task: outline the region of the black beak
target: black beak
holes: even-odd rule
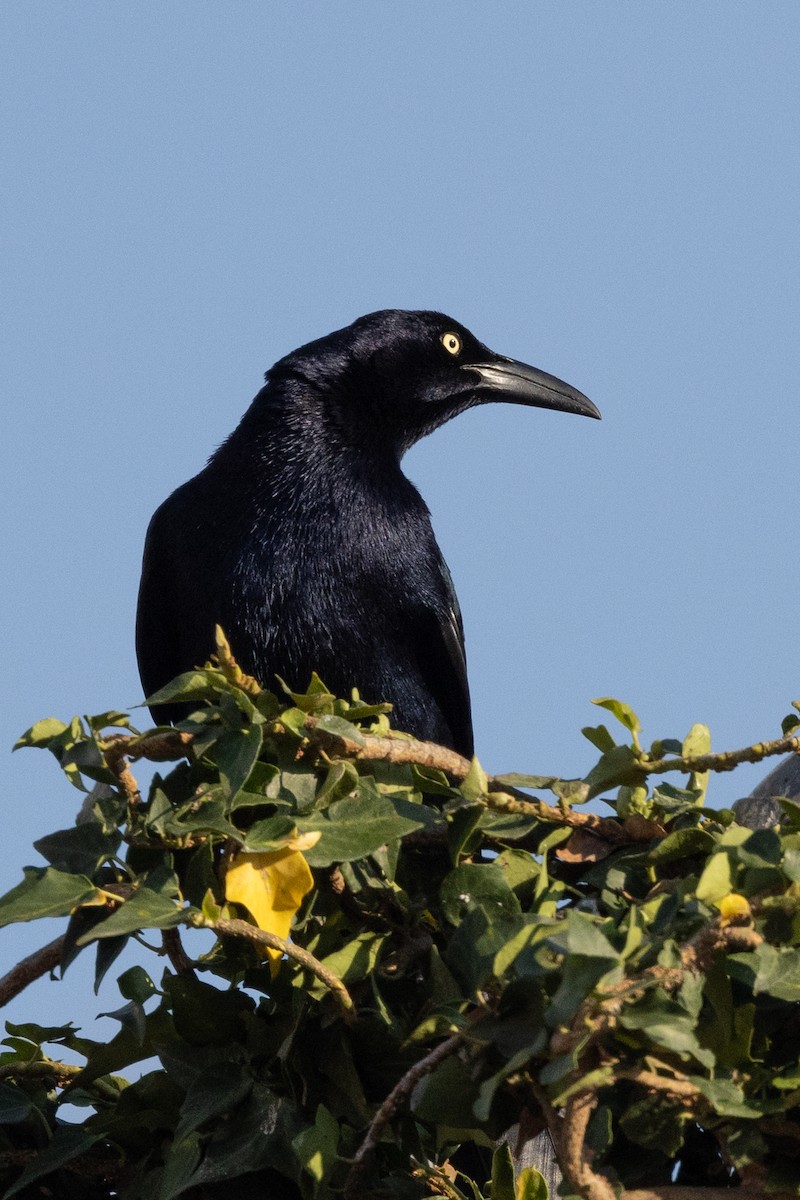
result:
[[[599,419],[601,415],[594,403],[580,392],[561,380],[538,369],[509,358],[498,356],[492,361],[474,364],[463,364],[462,369],[476,374],[480,377],[479,391],[489,393],[487,399],[560,410]]]

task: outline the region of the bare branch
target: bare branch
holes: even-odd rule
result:
[[[55,968],[60,962],[65,939],[64,934],[22,960],[0,979],[0,1008],[23,991],[29,984]]]
[[[737,750],[693,756],[680,756],[649,760],[643,756],[636,762],[644,774],[661,774],[673,771],[679,771],[684,773],[725,772],[732,770],[741,763],[756,763],[768,757],[786,754],[791,752],[800,753],[800,735],[789,735],[782,738],[760,742]]]
[[[39,1078],[50,1078],[59,1086],[66,1086],[79,1076],[84,1068],[79,1066],[46,1059],[24,1061],[18,1060],[0,1065],[0,1080],[6,1079]]]
[[[184,977],[196,978],[192,960],[187,955],[181,941],[179,932],[177,928],[162,929],[162,953],[166,954],[177,974]]]
[[[608,1178],[592,1170],[590,1163],[590,1152],[586,1145],[586,1132],[590,1118],[598,1102],[597,1094],[593,1092],[583,1092],[570,1097],[566,1104],[563,1117],[562,1147],[563,1153],[562,1168],[567,1178],[586,1200],[616,1200],[616,1192]]]
[[[334,755],[359,760],[405,763],[439,770],[460,783],[466,778],[471,766],[470,761],[452,750],[434,743],[403,737],[389,737],[363,734],[363,743],[339,734],[335,734],[318,726],[317,718],[309,714],[304,723],[304,729],[310,741]]]
[[[354,1158],[344,1186],[344,1200],[361,1200],[364,1194],[361,1184],[363,1174],[383,1134],[420,1079],[431,1072],[443,1061],[458,1050],[466,1036],[463,1031],[459,1031],[437,1046],[427,1055],[415,1063],[401,1078],[382,1103],[372,1119],[366,1135]]]

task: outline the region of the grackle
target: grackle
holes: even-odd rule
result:
[[[305,686],[314,670],[337,695],[356,687],[367,701],[391,700],[395,726],[471,755],[473,739],[461,617],[450,574],[436,542],[425,502],[401,470],[401,457],[410,446],[454,416],[480,403],[504,401],[600,417],[597,407],[580,392],[544,372],[492,352],[457,321],[438,312],[387,310],[363,316],[351,325],[304,346],[276,362],[241,422],[200,473],[176,490],[155,512],[147,532],[137,618],[137,650],[143,687],[149,696],[176,675],[206,661],[214,647],[214,625],[221,624],[242,667],[268,685],[276,674],[295,687]],[[156,720],[179,720],[185,707],[172,704],[153,711]]]

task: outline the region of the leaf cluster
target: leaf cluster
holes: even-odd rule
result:
[[[32,1195],[42,1179],[60,1195],[135,1200],[254,1195],[299,1200],[361,1197],[547,1200],[543,1178],[531,1168],[516,1177],[503,1135],[521,1120],[528,1133],[548,1127],[573,1194],[595,1196],[598,1178],[626,1188],[659,1186],[676,1175],[684,1184],[754,1180],[780,1194],[800,1195],[800,808],[784,799],[782,826],[754,832],[704,804],[710,743],[705,726],[642,749],[636,714],[616,700],[599,701],[622,725],[620,744],[605,726],[584,730],[601,755],[584,781],[528,776],[488,777],[481,767],[391,731],[387,706],[335,698],[316,677],[303,695],[267,693],[222,655],[217,665],[182,676],[151,700],[187,703],[188,717],[177,726],[138,733],[123,713],[36,724],[18,744],[48,749],[84,800],[76,823],[35,843],[46,865],[26,867],[23,880],[0,900],[0,924],[63,916],[62,973],[84,951],[94,952],[97,984],[132,939],[161,956],[120,975],[119,1031],[106,1044],[83,1038],[73,1026],[8,1025],[0,1061],[0,1181],[7,1197]],[[281,935],[225,881],[238,865],[301,854],[312,884],[297,890]],[[667,756],[682,761],[687,786],[677,787],[654,773]],[[130,769],[137,758],[161,764],[143,795]],[[600,796],[609,814],[601,819],[579,805]],[[63,1047],[78,1065],[60,1062]]]

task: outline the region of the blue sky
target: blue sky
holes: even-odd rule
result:
[[[195,471],[240,418],[271,362],[296,346],[378,307],[442,308],[494,348],[567,378],[599,404],[603,423],[500,405],[469,412],[411,451],[405,467],[427,500],[464,609],[478,752],[488,769],[582,775],[594,759],[579,727],[600,720],[589,699],[612,693],[639,710],[647,737],[683,735],[696,720],[710,723],[717,749],[776,735],[780,718],[798,696],[796,515],[800,212],[800,8],[795,1],[643,4],[638,0],[299,2],[8,2],[0,9],[0,98],[2,125],[3,492],[5,679],[0,760],[6,841],[2,887],[15,883],[35,837],[73,822],[75,797],[47,755],[8,752],[15,737],[35,720],[140,702],[132,627],[144,531],[156,504]],[[80,1005],[84,1014],[118,1005],[84,1000],[89,962],[74,965],[61,990],[44,982],[15,1005],[11,1016],[51,1020]],[[3,933],[9,963],[58,932],[44,925]],[[715,782],[710,803],[727,805],[765,773],[760,767]]]

